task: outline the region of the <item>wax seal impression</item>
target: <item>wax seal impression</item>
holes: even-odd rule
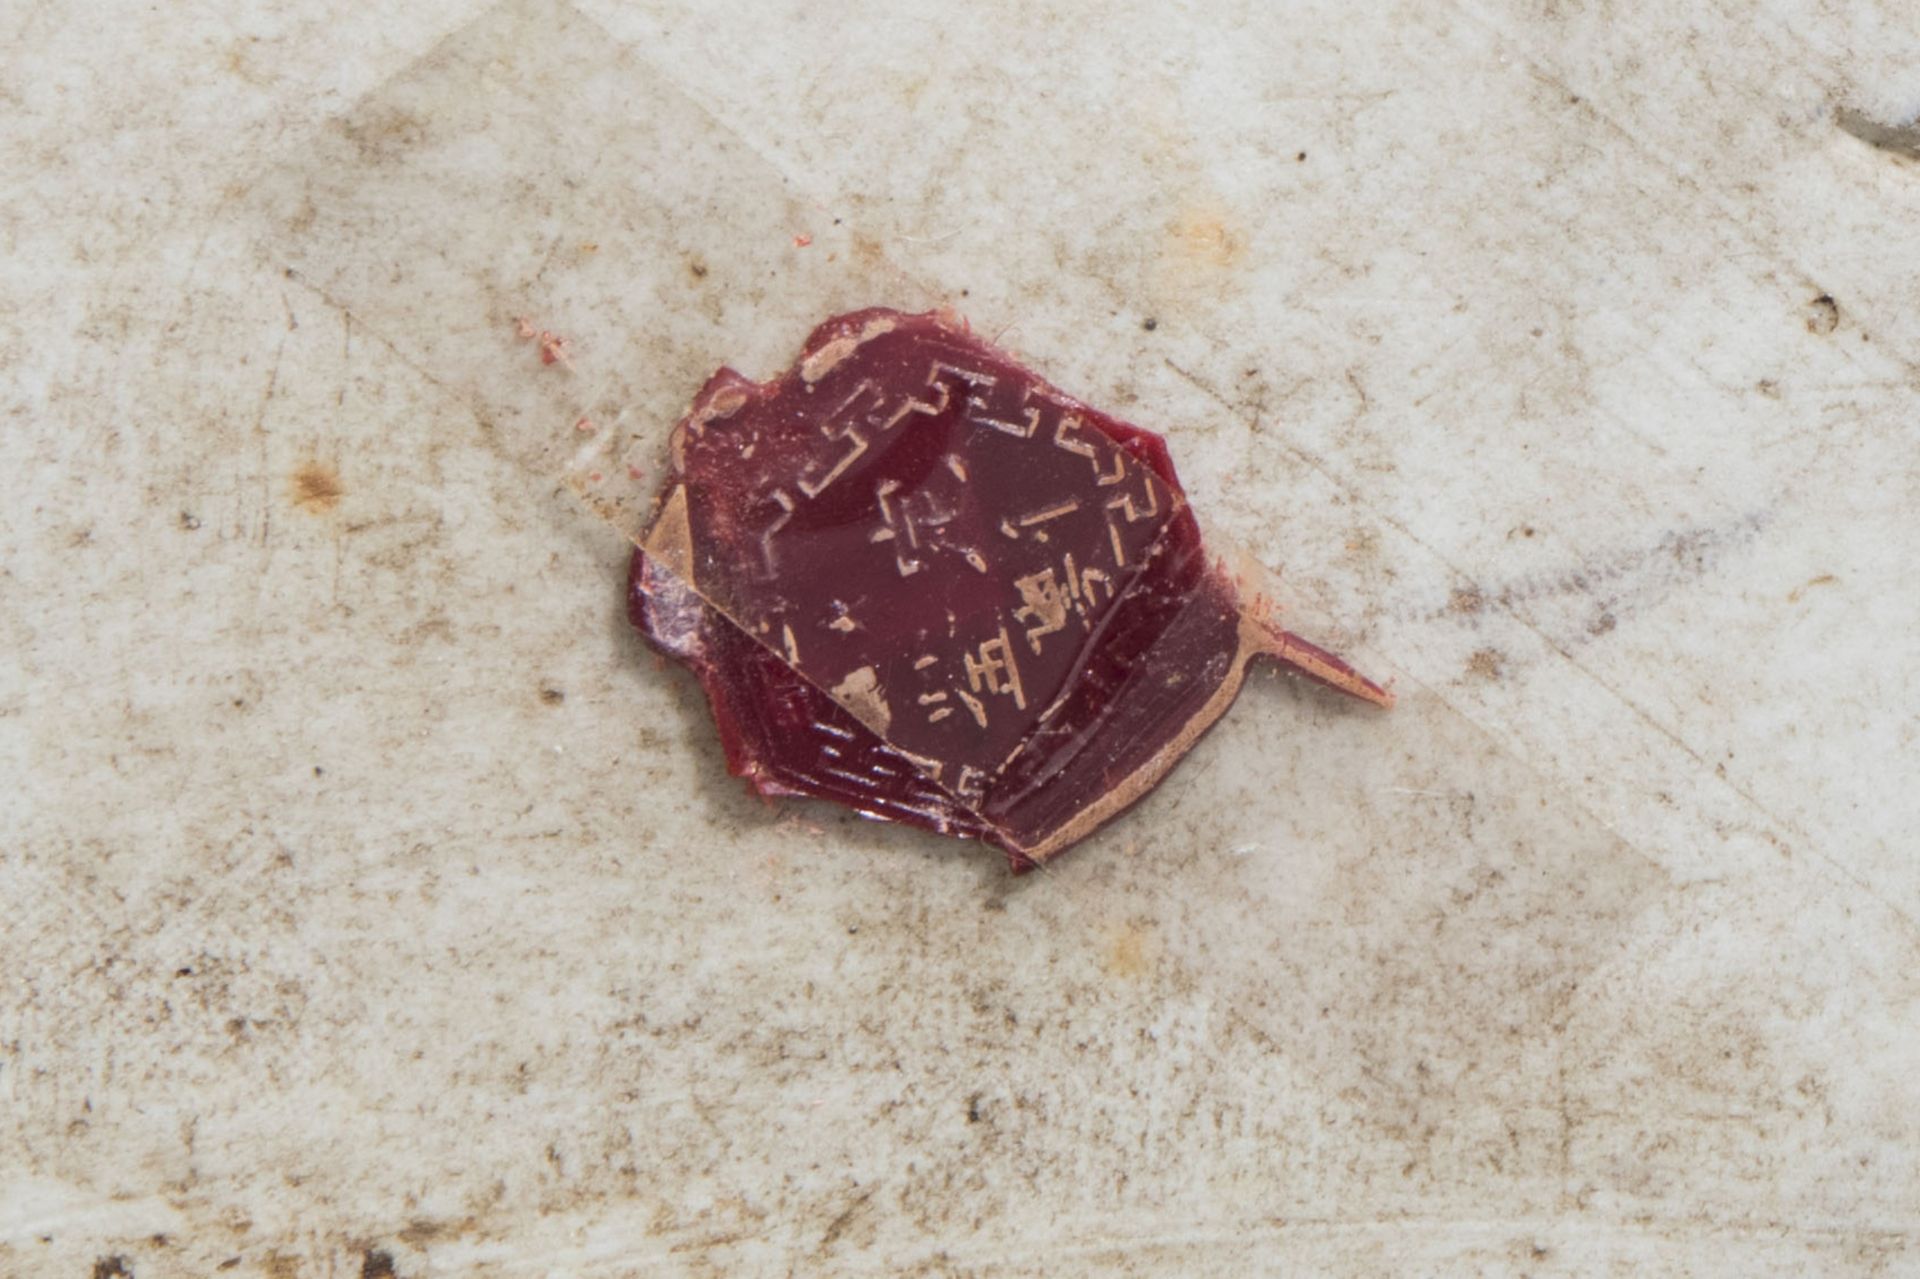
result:
[[[632,621],[657,649],[690,667],[706,691],[731,769],[760,793],[830,799],[867,815],[997,844],[1020,871],[1055,857],[1149,792],[1233,702],[1250,663],[1259,659],[1384,708],[1393,697],[1336,656],[1280,628],[1265,600],[1205,545],[1162,438],[1067,396],[946,312],[912,315],[877,309],[846,314],[819,325],[788,372],[760,384],[724,368],[707,383],[671,437],[671,468],[635,538],[628,599]]]

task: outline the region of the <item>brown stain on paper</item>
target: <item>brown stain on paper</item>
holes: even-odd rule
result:
[[[1506,667],[1506,658],[1498,649],[1482,648],[1475,651],[1468,660],[1466,669],[1469,676],[1488,681],[1498,681],[1503,677]]]
[[[1105,968],[1113,976],[1125,979],[1138,979],[1151,975],[1159,948],[1150,926],[1137,921],[1130,921],[1113,929],[1105,958]]]
[[[1250,241],[1245,222],[1223,201],[1197,193],[1177,206],[1160,236],[1149,280],[1150,297],[1155,314],[1155,324],[1198,307],[1202,309],[1230,294],[1242,278],[1250,253]]]
[[[295,506],[314,514],[324,514],[336,509],[345,491],[336,467],[317,461],[308,461],[296,469],[291,478],[292,500]]]
[[[1223,210],[1208,204],[1185,209],[1175,221],[1169,233],[1168,255],[1183,260],[1186,265],[1224,270],[1237,264],[1246,254],[1246,240]]]

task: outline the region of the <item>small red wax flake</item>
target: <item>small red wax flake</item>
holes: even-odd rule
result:
[[[558,363],[569,369],[572,369],[569,339],[548,330],[538,329],[529,317],[522,316],[515,319],[516,331],[521,339],[535,341],[543,364],[548,366]]]
[[[1384,707],[1393,697],[1334,655],[1279,628],[1264,597],[1244,597],[1240,580],[1207,553],[1162,438],[1069,398],[948,315],[867,310],[832,319],[815,330],[794,368],[762,385],[722,368],[672,435],[672,470],[631,564],[629,616],[655,647],[693,669],[708,696],[731,770],[761,794],[831,799],[874,817],[996,843],[1020,871],[1052,858],[1145,795],[1233,702],[1251,660],[1265,657],[1324,685]]]
[[[793,240],[793,244],[798,248],[803,248],[808,247],[812,244],[813,240],[811,235],[803,232],[794,235]]]

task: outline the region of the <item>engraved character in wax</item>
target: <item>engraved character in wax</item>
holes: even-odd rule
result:
[[[873,543],[888,550],[896,573],[916,599],[941,605],[907,669],[888,670],[886,683],[907,689],[923,715],[920,732],[895,719],[893,736],[905,748],[936,760],[992,769],[1013,753],[1073,674],[1070,651],[1045,649],[1044,637],[1071,617],[1085,625],[1115,596],[1115,580],[1143,561],[1158,533],[1161,497],[1152,478],[1103,437],[1086,437],[1070,409],[1035,396],[1031,386],[998,400],[988,378],[954,363],[934,360],[925,377],[935,385],[950,376],[971,390],[958,414],[961,450],[944,454],[917,494],[896,474],[876,482]]]
[[[828,404],[809,431],[730,429],[729,461],[751,468],[748,485],[700,495],[712,521],[751,529],[760,552],[750,576],[716,563],[702,574],[704,589],[852,713],[938,772],[951,762],[990,772],[1018,748],[1074,674],[1070,646],[1044,644],[1053,621],[1093,625],[1150,553],[1172,502],[1157,479],[1105,436],[1085,429],[1075,410],[1028,382],[1012,385],[969,365],[968,351],[943,351],[923,338],[900,344],[899,365],[888,368],[892,338],[882,331],[863,341],[856,368],[799,368],[805,400]],[[805,613],[780,589],[784,574],[828,572],[837,585],[833,610]],[[685,444],[695,451],[718,433]]]

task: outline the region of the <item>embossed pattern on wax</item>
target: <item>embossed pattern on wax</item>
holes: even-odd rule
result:
[[[1250,660],[1263,654],[1318,682],[1384,706],[1392,697],[1335,656],[1282,630],[1235,575],[1208,555],[1162,439],[1066,396],[945,312],[919,315],[869,309],[821,324],[790,371],[758,385],[725,368],[710,380],[672,436],[672,470],[630,567],[630,617],[655,646],[695,670],[711,703],[731,768],[761,793],[829,798],[868,815],[997,843],[1020,870],[1054,856],[1147,793],[1233,701]]]

